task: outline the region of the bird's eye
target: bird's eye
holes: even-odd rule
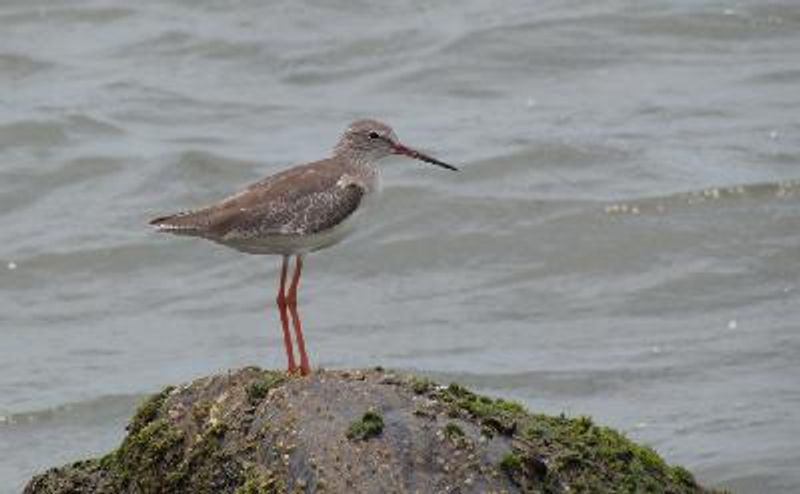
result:
[[[374,131],[373,131],[369,133],[368,136],[371,139],[378,139],[381,137],[379,133]]]

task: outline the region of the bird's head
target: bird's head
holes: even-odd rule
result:
[[[371,119],[364,119],[353,122],[345,131],[334,150],[334,155],[348,155],[354,158],[370,162],[375,161],[393,154],[406,156],[451,170],[457,171],[457,168],[404,145],[399,140],[392,128],[385,124]]]

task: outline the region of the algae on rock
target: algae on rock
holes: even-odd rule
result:
[[[668,466],[652,449],[632,442],[619,433],[583,417],[574,419],[529,413],[517,403],[478,395],[458,385],[439,386],[427,379],[397,375],[378,369],[367,371],[321,371],[305,378],[251,368],[203,378],[181,387],[167,388],[143,403],[130,422],[127,435],[118,449],[103,457],[53,469],[33,478],[25,493],[229,493],[241,494],[299,492],[597,492],[707,493],[684,468]]]
[[[353,422],[348,429],[347,434],[348,439],[355,440],[367,440],[373,437],[380,435],[383,430],[384,425],[382,417],[374,411],[370,410],[365,413],[359,420]]]

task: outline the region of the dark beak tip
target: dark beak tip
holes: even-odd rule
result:
[[[460,171],[457,167],[440,161],[425,154],[401,144],[396,143],[393,150],[394,154],[403,155],[425,162],[439,166],[452,171]]]
[[[444,163],[440,161],[437,160],[431,163],[434,164],[451,171],[458,172],[462,171],[460,169],[454,166],[447,163]]]

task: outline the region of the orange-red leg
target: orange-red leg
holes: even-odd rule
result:
[[[306,353],[304,340],[301,323],[297,309],[297,292],[303,264],[302,255],[297,255],[295,269],[292,280],[286,300],[287,305],[292,317],[296,339],[300,356],[300,370],[302,375],[308,375],[310,371],[309,361]]]
[[[285,290],[288,267],[289,260],[288,256],[284,256],[282,262],[279,290],[276,301],[279,311],[283,332],[285,349],[288,363],[288,372],[292,373],[297,371],[297,367],[295,362],[293,348],[289,326],[287,310],[288,306],[285,294]]]

